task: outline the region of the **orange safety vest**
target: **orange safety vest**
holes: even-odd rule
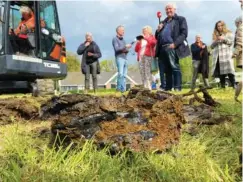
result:
[[[25,25],[26,26],[28,27],[26,28],[32,32],[34,32],[35,26],[35,18],[33,12],[31,14],[31,18],[30,18],[27,20],[22,20],[19,24],[17,28],[15,30],[15,34],[19,34],[21,30],[21,27]],[[41,27],[45,27],[45,23],[44,20],[39,20],[41,21],[40,24],[41,22]]]

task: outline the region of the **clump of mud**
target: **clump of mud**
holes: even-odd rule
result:
[[[39,115],[39,109],[37,105],[30,101],[24,98],[20,99],[21,98],[8,98],[4,99],[1,99],[0,102],[0,125],[3,125],[11,123],[15,120],[19,121],[20,120],[30,120],[38,117]]]
[[[182,97],[160,92],[153,93],[147,90],[132,89],[127,96],[119,97],[107,96],[109,97],[98,97],[89,95],[73,94],[54,98],[41,107],[42,118],[53,120],[51,130],[54,137],[58,134],[66,143],[73,142],[78,142],[89,139],[93,139],[97,145],[101,148],[108,145],[115,151],[119,151],[124,149],[128,149],[134,151],[153,151],[157,150],[162,151],[169,148],[174,144],[178,144],[181,130],[181,126],[185,121],[183,114],[183,108]]]

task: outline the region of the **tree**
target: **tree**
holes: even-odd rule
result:
[[[105,72],[109,72],[116,71],[116,67],[115,62],[114,60],[102,60],[104,61],[100,61],[100,65],[101,71]]]
[[[112,72],[117,70],[117,68],[116,64],[114,60],[104,60],[100,62],[101,71],[106,72]],[[137,63],[133,64],[129,64],[128,67],[128,71],[132,72],[133,71],[138,71],[138,67]]]
[[[80,67],[81,67],[79,59],[76,54],[75,54],[71,52],[67,52],[67,66],[68,72],[78,72],[80,71]]]

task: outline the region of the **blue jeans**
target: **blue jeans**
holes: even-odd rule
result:
[[[165,89],[166,85],[165,78],[165,74],[164,65],[162,61],[163,60],[159,58],[158,61],[160,76],[160,80],[161,84],[160,87],[161,89]]]
[[[127,60],[119,57],[117,57],[116,60],[117,67],[118,71],[117,82],[117,90],[123,92],[127,91],[126,90],[126,80],[128,65]]]
[[[171,90],[173,86],[175,88],[173,89],[181,90],[182,78],[179,62],[179,58],[176,53],[174,49],[171,49],[167,47],[162,49],[160,54],[160,58],[164,67],[164,69],[166,76],[166,90]]]

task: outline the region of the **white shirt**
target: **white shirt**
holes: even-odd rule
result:
[[[147,43],[147,41],[143,39],[141,41],[141,47],[140,56],[143,56],[144,55]]]

